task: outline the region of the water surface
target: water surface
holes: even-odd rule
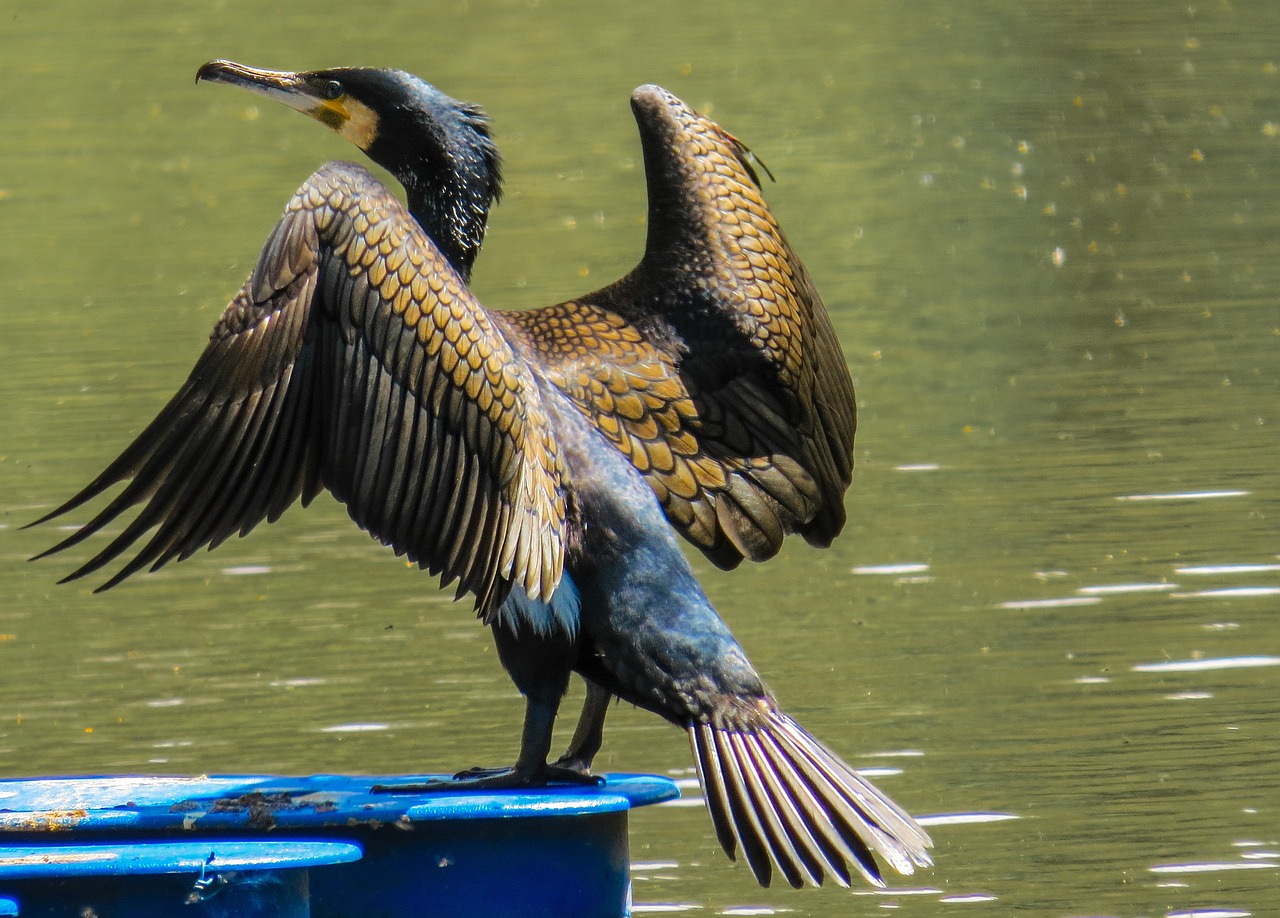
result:
[[[291,192],[321,161],[358,154],[307,120],[221,86],[191,85],[198,64],[217,56],[286,69],[349,63],[401,66],[491,110],[509,183],[475,285],[486,304],[511,308],[560,300],[607,282],[631,267],[643,242],[643,175],[626,96],[639,83],[660,82],[748,142],[779,179],[765,192],[831,308],[859,389],[860,425],[848,529],[828,552],[790,545],[776,562],[725,575],[694,559],[705,587],[789,709],[915,813],[930,816],[938,866],[886,892],[762,890],[721,856],[697,800],[638,813],[633,824],[637,913],[846,915],[896,909],[912,914],[1144,915],[1270,914],[1280,882],[1280,781],[1275,700],[1280,682],[1280,487],[1275,476],[1280,385],[1280,53],[1280,9],[1270,2],[882,4],[487,3],[270,6],[233,0],[91,7],[61,2],[20,8],[0,22],[7,101],[0,113],[0,311],[0,773],[424,771],[511,759],[522,706],[472,615],[356,530],[332,501],[104,595],[54,583],[74,559],[24,562],[59,533],[15,531],[95,476],[178,387]],[[692,777],[683,735],[648,715],[618,709],[599,766]]]

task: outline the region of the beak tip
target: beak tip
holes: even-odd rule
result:
[[[217,59],[205,63],[198,68],[195,79],[197,83],[202,81],[215,82],[228,82],[228,77],[238,70],[248,69],[224,59]]]

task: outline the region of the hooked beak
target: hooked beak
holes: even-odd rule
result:
[[[363,150],[367,150],[376,132],[377,119],[371,110],[348,95],[340,82],[323,71],[299,72],[277,71],[255,68],[227,60],[215,60],[200,66],[195,80],[227,84],[240,87],[296,110],[326,125]]]

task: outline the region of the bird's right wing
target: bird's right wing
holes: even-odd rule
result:
[[[70,511],[123,480],[129,483],[95,517],[45,555],[79,543],[137,504],[145,505],[124,531],[67,579],[82,576],[117,558],[154,527],[154,535],[103,588],[149,565],[153,569],[278,517],[300,494],[305,504],[324,486],[345,503],[355,521],[384,543],[474,595],[481,612],[491,612],[514,584],[534,599],[549,600],[562,574],[567,503],[564,470],[534,375],[402,205],[366,169],[347,163],[331,163],[312,176],[291,200],[247,282],[224,313],[186,383],[145,431],[95,481],[44,520]]]

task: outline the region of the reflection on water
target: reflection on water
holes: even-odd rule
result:
[[[1249,668],[1280,665],[1280,657],[1254,656],[1212,659],[1196,659],[1143,664],[1137,664],[1131,667],[1134,672],[1199,672],[1217,670]]]
[[[1280,127],[1280,5],[1259,0],[1197,5],[1153,3],[809,4],[783,15],[762,1],[604,5],[572,1],[381,5],[357,23],[344,3],[314,0],[305,23],[284,7],[179,0],[160,11],[28,5],[0,23],[10,95],[0,115],[0,218],[10,230],[0,254],[5,332],[0,338],[0,763],[3,773],[433,771],[508,760],[516,747],[521,704],[471,615],[360,534],[330,502],[104,595],[54,584],[66,565],[24,563],[58,532],[17,530],[95,475],[179,386],[229,293],[239,285],[291,190],[323,160],[355,153],[305,120],[190,83],[197,64],[222,55],[277,68],[359,63],[401,65],[491,109],[510,180],[476,276],[482,300],[504,308],[555,301],[608,282],[631,267],[644,238],[641,165],[626,100],[632,86],[656,80],[710,113],[759,152],[779,179],[765,191],[830,306],[860,391],[858,461],[847,532],[825,553],[791,545],[776,562],[723,575],[695,561],[710,594],[790,711],[912,811],[931,815],[937,866],[886,892],[760,890],[719,852],[679,732],[638,711],[612,712],[601,768],[677,775],[687,797],[633,816],[636,911],[843,916],[892,909],[917,914],[1241,916],[1273,913],[1280,834],[1275,698],[1280,681],[1280,492],[1275,477],[1280,376]]]
[[[955,813],[920,817],[919,821],[921,825],[928,827],[943,825],[962,825],[979,823],[1000,822],[1020,818],[1015,815],[1004,813]]]

